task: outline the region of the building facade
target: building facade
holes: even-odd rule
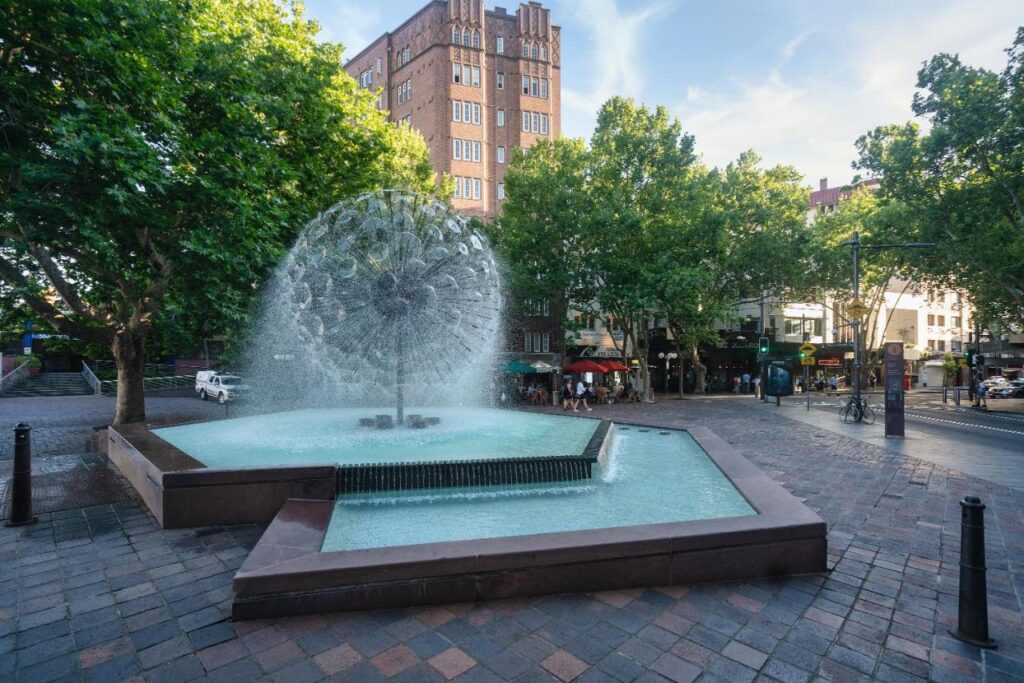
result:
[[[461,212],[490,220],[497,214],[504,199],[504,174],[514,148],[527,148],[540,138],[552,138],[560,134],[560,28],[552,24],[550,11],[537,2],[521,3],[513,14],[501,7],[486,11],[483,0],[433,0],[393,31],[384,34],[355,56],[344,67],[363,87],[379,91],[378,107],[387,110],[391,121],[407,123],[420,132],[429,148],[435,173],[447,173],[457,180],[452,205]]]

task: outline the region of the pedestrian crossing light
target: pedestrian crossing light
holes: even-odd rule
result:
[[[769,351],[769,339],[766,337],[760,337],[758,345],[758,352],[762,354],[767,354]]]

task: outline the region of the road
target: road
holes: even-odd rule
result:
[[[955,407],[952,402],[943,405],[940,394],[906,394],[906,436],[901,439],[884,437],[882,394],[867,394],[869,402],[879,416],[876,425],[843,425],[838,416],[839,409],[848,398],[848,394],[824,396],[812,392],[809,412],[805,408],[805,396],[799,395],[783,399],[783,416],[803,422],[938,464],[990,481],[1024,490],[1024,413],[1004,414]],[[988,403],[993,410],[1019,408],[1020,400],[993,400]],[[774,404],[761,404],[765,409],[774,408]]]

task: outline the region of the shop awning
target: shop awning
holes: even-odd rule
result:
[[[593,361],[584,359],[584,360],[577,361],[565,367],[564,370],[571,373],[606,373],[609,371],[602,365]]]
[[[551,365],[545,362],[541,361],[537,361],[529,365],[535,373],[548,373],[552,372],[555,368]]]
[[[509,361],[501,368],[501,372],[506,373],[532,373],[537,371],[530,365],[520,361]]]
[[[600,363],[609,372],[628,372],[630,368],[616,361],[612,360],[607,360]]]

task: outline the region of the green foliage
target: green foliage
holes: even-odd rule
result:
[[[234,330],[245,322],[252,298],[301,225],[329,204],[352,193],[394,184],[417,189],[432,189],[434,180],[423,141],[407,128],[392,126],[374,106],[374,94],[361,89],[342,69],[342,46],[316,41],[316,25],[302,18],[300,5],[285,8],[272,0],[42,0],[26,3],[5,3],[0,10],[0,163],[4,179],[0,184],[0,295],[20,299],[58,332],[106,345],[130,337],[141,342],[152,327],[161,327],[159,343],[172,346]]]
[[[982,320],[1018,325],[1024,324],[1024,157],[1024,27],[1020,27],[1008,52],[1008,64],[1001,74],[964,65],[958,57],[940,53],[927,62],[918,74],[918,92],[913,99],[913,112],[932,124],[926,134],[915,123],[881,126],[858,139],[859,167],[881,176],[884,199],[904,204],[903,240],[937,241],[940,245],[916,260],[916,276],[939,286],[966,288],[970,291]]]
[[[37,355],[19,355],[15,357],[15,368],[27,362],[30,369],[42,369],[42,361]]]

